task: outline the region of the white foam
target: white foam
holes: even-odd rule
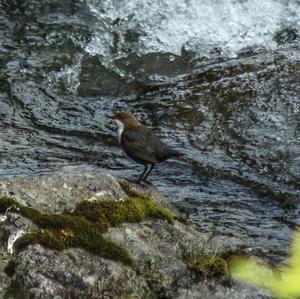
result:
[[[220,47],[224,55],[233,56],[244,47],[262,46],[268,48],[273,48],[277,45],[273,40],[274,34],[279,30],[291,25],[300,31],[300,2],[295,0],[286,1],[282,0],[202,0],[166,0],[162,1],[142,0],[88,0],[87,2],[93,14],[98,18],[99,22],[95,27],[95,32],[91,42],[87,46],[86,50],[91,53],[111,58],[126,55],[129,46],[136,53],[161,52],[170,52],[176,54],[180,54],[182,47],[208,52],[216,47]],[[129,29],[139,33],[140,37],[136,41],[130,42],[126,41],[126,34]],[[118,52],[114,53],[110,50],[114,45],[114,33],[118,34]]]

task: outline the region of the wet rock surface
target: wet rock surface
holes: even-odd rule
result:
[[[78,165],[82,169],[88,165],[95,169],[99,166],[115,176],[133,178],[141,169],[126,157],[117,145],[115,128],[110,121],[114,111],[131,111],[171,146],[185,153],[182,161],[168,161],[153,171],[150,179],[168,198],[203,234],[222,235],[222,248],[243,247],[273,263],[283,261],[287,256],[293,231],[299,224],[300,214],[299,103],[300,85],[300,56],[299,39],[300,27],[299,0],[273,0],[179,1],[95,0],[41,1],[2,0],[0,7],[0,175],[7,177],[18,176],[22,177],[55,172],[67,165]],[[88,197],[101,197],[102,187],[115,199],[125,193],[119,186],[109,187],[113,180],[96,173],[97,183],[89,176],[81,177],[77,186],[69,190],[73,176],[57,174],[51,177],[29,177],[0,181],[2,193],[14,195],[21,203],[54,212],[72,209],[81,199],[81,194]],[[10,211],[1,236],[5,242],[25,229],[31,229],[35,226],[27,219]],[[130,236],[119,228],[109,230],[110,237],[128,247],[139,258],[138,246],[134,241],[131,225],[124,225]],[[154,242],[172,233],[171,227],[158,220],[165,230],[165,236],[151,229],[144,224],[136,225],[137,237],[147,238],[146,231]],[[149,284],[158,292],[163,292],[173,281],[164,279],[159,285],[160,276],[152,277],[151,284],[142,279],[143,294],[148,294]],[[200,288],[212,297],[209,287],[196,285],[187,290],[178,290],[178,296],[197,297]],[[144,244],[151,253],[157,250],[171,250],[161,240],[160,245]],[[31,281],[23,282],[21,273],[13,289],[24,291]],[[1,275],[2,295],[10,281],[6,274]],[[148,191],[163,205],[164,199],[152,187]],[[177,268],[181,274],[185,266],[181,262],[174,268],[168,268],[173,274]],[[36,244],[21,253],[38,252],[40,247]],[[219,287],[219,296],[230,294],[229,288]],[[135,189],[133,185],[126,186],[119,180],[121,187]],[[39,257],[31,259],[39,268]],[[6,266],[6,252],[0,269]],[[147,265],[141,263],[138,269],[147,269]],[[218,244],[214,238],[211,243],[214,249]],[[177,222],[173,234],[179,235]],[[243,288],[241,299],[247,293]],[[158,269],[160,265],[154,264],[153,269]],[[45,189],[52,187],[48,195]],[[73,277],[78,277],[77,268]]]
[[[35,208],[52,212],[61,212],[65,210],[69,211],[75,208],[76,205],[83,200],[95,200],[98,198],[108,197],[118,199],[123,198],[126,194],[115,179],[110,175],[99,172],[92,173],[88,173],[84,175],[76,175],[67,172],[65,173],[57,173],[51,176],[34,176],[27,178],[14,178],[10,180],[2,180],[0,184],[0,195],[9,195],[14,197],[21,203]]]
[[[4,268],[12,260],[14,261],[9,270],[1,274],[0,279],[2,283],[1,295],[6,298],[148,298],[270,298],[265,294],[236,284],[230,287],[222,286],[216,281],[199,281],[185,263],[185,254],[192,249],[200,251],[208,235],[196,231],[192,226],[176,221],[173,225],[163,220],[148,219],[140,223],[126,223],[114,228],[110,228],[106,234],[111,240],[127,249],[133,259],[133,264],[129,266],[94,255],[80,248],[69,248],[62,251],[57,251],[45,248],[38,244],[29,246],[19,252],[14,252],[12,256],[6,252],[6,248],[1,248],[1,260],[0,267]],[[73,209],[74,204],[86,199],[93,200],[104,200],[109,196],[121,201],[127,193],[151,196],[161,204],[170,207],[169,203],[155,187],[143,187],[117,179],[100,171],[75,173],[69,169],[67,171],[41,176],[1,180],[0,187],[1,194],[14,194],[19,201],[27,205],[48,211],[60,212]],[[26,231],[34,228],[30,221],[12,211],[6,211],[7,220],[1,223],[0,229],[2,242],[6,245],[12,232],[21,229]],[[218,242],[219,246],[218,251],[234,250],[242,243],[238,238],[225,239],[221,238]],[[212,242],[207,248],[216,248],[216,244]]]
[[[20,176],[53,172],[67,165],[74,164],[100,166],[115,175],[132,177],[141,170],[118,149],[111,117],[115,111],[131,111],[145,124],[155,129],[156,133],[171,146],[186,153],[182,161],[167,161],[151,174],[151,180],[202,232],[218,231],[227,237],[238,234],[251,243],[256,251],[272,262],[282,261],[287,255],[293,229],[299,222],[300,209],[299,198],[300,187],[299,146],[299,60],[299,34],[300,30],[299,1],[270,0],[186,1],[166,1],[154,3],[150,1],[79,0],[61,1],[13,0],[0,2],[0,174],[4,176]],[[219,220],[226,218],[225,225]]]

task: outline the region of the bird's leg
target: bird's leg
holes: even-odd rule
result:
[[[148,172],[145,176],[143,180],[144,181],[146,181],[147,178],[154,168],[155,164],[151,164],[150,170]]]
[[[137,181],[137,183],[139,183],[144,180],[142,178],[147,171],[148,170],[148,166],[146,163],[144,171],[142,173]]]

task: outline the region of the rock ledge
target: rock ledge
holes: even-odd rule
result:
[[[203,250],[203,245],[208,236],[197,231],[190,226],[178,221],[172,224],[163,219],[150,218],[140,223],[124,223],[119,226],[109,228],[104,235],[116,244],[127,250],[134,261],[129,265],[100,257],[81,248],[69,248],[59,251],[43,247],[39,244],[29,245],[22,250],[11,255],[7,253],[7,248],[0,247],[0,253],[2,257],[0,281],[2,287],[0,291],[0,298],[126,298],[267,298],[267,295],[244,286],[236,285],[229,288],[221,285],[214,281],[198,281],[194,272],[189,269],[185,260],[186,254]],[[107,200],[107,197],[122,201],[127,196],[151,197],[158,204],[171,210],[176,216],[180,216],[179,212],[174,209],[157,189],[151,186],[146,188],[138,186],[99,171],[81,173],[71,172],[64,172],[48,175],[24,178],[13,178],[0,181],[0,195],[11,195],[21,204],[53,213],[62,213],[66,211],[73,211],[78,204],[84,200],[97,201]],[[0,227],[2,244],[7,244],[11,237],[21,231],[25,232],[37,228],[31,221],[12,210],[6,212]],[[234,249],[234,243],[229,240],[221,240],[220,250]]]

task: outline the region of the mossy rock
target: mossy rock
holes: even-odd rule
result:
[[[6,212],[8,208],[17,207],[21,206],[20,205],[16,200],[11,197],[6,196],[2,196],[1,198],[0,196],[0,213],[4,213]]]
[[[170,211],[157,205],[151,198],[129,197],[121,201],[110,199],[103,201],[84,201],[78,204],[74,212],[58,214],[43,211],[22,205],[10,197],[0,197],[0,212],[4,213],[10,208],[15,212],[29,219],[40,228],[35,231],[29,232],[17,240],[15,244],[16,248],[21,249],[31,244],[39,243],[46,247],[57,250],[61,250],[70,247],[81,247],[93,253],[112,260],[120,261],[126,264],[130,264],[132,260],[128,252],[124,249],[102,235],[108,228],[117,226],[123,223],[130,222],[141,222],[148,218],[158,218],[163,219],[172,224],[174,221],[174,216]]]
[[[170,212],[164,208],[160,207],[152,200],[148,198],[129,197],[121,201],[110,200],[99,202],[94,202],[84,201],[78,205],[72,215],[83,216],[89,220],[94,222],[98,222],[100,226],[104,229],[109,227],[113,227],[125,222],[140,222],[144,220],[149,217],[158,218],[164,219],[170,223],[174,223],[174,218],[171,212]]]
[[[228,278],[229,278],[229,272],[228,265],[227,261],[223,258],[219,256],[213,256],[205,255],[206,254],[197,257],[187,262],[188,267],[192,270],[197,274],[198,278],[205,279],[220,278],[218,279],[224,280]]]

